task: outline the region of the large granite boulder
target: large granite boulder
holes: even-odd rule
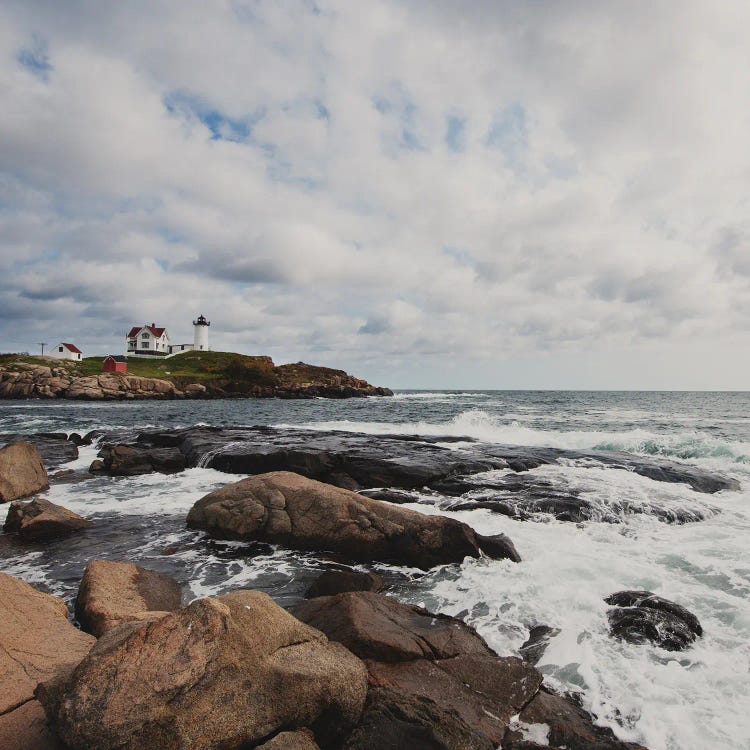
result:
[[[362,496],[356,493],[309,479],[290,472],[273,472],[248,478],[216,490],[198,501],[189,512],[187,523],[192,528],[202,529],[222,538],[265,541],[303,550],[334,552],[353,560],[383,560],[427,569],[438,564],[461,562],[466,556],[479,557],[484,549],[484,538],[465,524],[442,516],[430,516]],[[493,540],[489,547],[494,551],[496,546]],[[510,559],[520,560],[517,553]]]
[[[647,591],[622,591],[611,595],[605,599],[606,603],[614,607],[607,612],[612,635],[634,644],[653,643],[669,651],[680,651],[690,646],[703,632],[698,618],[684,607]]]
[[[16,501],[11,503],[3,528],[6,533],[18,533],[21,538],[33,541],[44,541],[66,536],[76,531],[87,528],[91,525],[90,521],[71,511],[44,498],[35,498],[28,502]]]
[[[79,588],[76,604],[76,616],[84,630],[98,637],[115,627],[127,622],[153,620],[181,607],[182,595],[180,585],[172,578],[159,572],[143,568],[131,563],[102,560],[94,560],[87,566]]]
[[[28,442],[15,442],[0,448],[0,502],[8,502],[29,496],[45,490],[49,487],[48,477],[40,455],[34,446]]]
[[[310,727],[325,745],[346,734],[360,717],[366,694],[366,671],[362,662],[339,644],[329,642],[323,634],[303,624],[260,592],[239,591],[216,598],[199,600],[146,625],[127,624],[106,633],[74,671],[42,685],[36,693],[63,741],[75,750],[140,750],[148,747],[163,750],[199,750],[253,746],[283,730]]]
[[[37,683],[50,678],[58,669],[77,664],[88,652],[95,641],[93,637],[78,630],[69,622],[67,607],[61,599],[38,591],[19,579],[0,573],[0,715],[5,714],[32,700]]]
[[[0,444],[5,444],[19,442],[29,442],[36,448],[48,472],[78,458],[79,454],[77,443],[68,437],[67,433],[58,432],[24,433],[0,433]]]

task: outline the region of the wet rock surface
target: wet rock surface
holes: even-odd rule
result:
[[[567,748],[567,750],[646,750],[642,745],[618,740],[610,729],[594,725],[591,716],[579,706],[572,698],[560,696],[542,688],[526,706],[520,714],[518,722],[507,731],[502,746],[505,750],[528,750],[532,748]],[[547,738],[545,744],[529,743],[526,738],[529,732],[533,727],[544,728]]]
[[[91,527],[91,522],[77,514],[44,498],[36,498],[27,502],[15,501],[11,503],[3,528],[6,533],[16,533],[21,537],[28,540],[39,542],[66,536],[77,531]]]
[[[427,569],[436,565],[462,561],[466,556],[479,557],[484,552],[521,559],[508,540],[501,544],[493,537],[486,542],[467,525],[450,518],[428,515],[370,498],[289,472],[272,472],[251,477],[218,489],[198,501],[188,513],[188,527],[205,530],[218,537],[250,541],[254,540],[281,544],[292,549],[333,552],[355,561],[386,561]]]
[[[689,647],[703,632],[698,618],[684,607],[647,591],[621,591],[606,597],[605,602],[613,607],[607,614],[612,635],[634,644],[652,643],[669,651],[680,651]]]
[[[551,639],[560,633],[560,629],[545,625],[538,625],[530,628],[528,638],[519,649],[520,655],[527,663],[535,665],[540,661],[546,650]]]
[[[178,583],[169,576],[129,563],[104,560],[93,560],[87,567],[81,582],[75,604],[76,617],[84,630],[98,637],[110,630],[127,622],[140,622],[159,618],[181,606],[182,592]]]
[[[682,463],[606,451],[584,452],[532,447],[497,446],[464,439],[397,435],[379,436],[354,433],[261,426],[248,428],[222,428],[200,427],[145,432],[118,442],[117,435],[108,435],[96,471],[115,474],[175,471],[182,467],[205,466],[229,473],[254,474],[285,470],[397,504],[421,500],[426,492],[450,511],[483,508],[521,520],[555,519],[572,522],[597,521],[616,522],[633,513],[650,514],[667,523],[683,523],[701,520],[714,511],[701,504],[676,506],[655,501],[638,504],[614,498],[604,507],[574,487],[558,484],[534,470],[541,467],[572,462],[584,468],[619,468],[664,483],[684,483],[700,494],[739,489],[734,479]],[[460,441],[457,450],[449,445]]]
[[[37,450],[30,442],[11,442],[0,449],[0,502],[9,502],[32,495],[47,489],[49,485],[47,473]]]

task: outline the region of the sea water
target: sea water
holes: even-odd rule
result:
[[[624,451],[687,462],[739,479],[743,489],[704,495],[684,485],[663,484],[622,469],[582,466],[574,461],[535,469],[536,473],[594,503],[660,504],[702,510],[705,521],[671,526],[647,514],[626,516],[621,524],[517,521],[483,510],[448,513],[484,533],[508,533],[524,559],[521,564],[483,559],[422,571],[378,565],[398,598],[465,618],[502,654],[516,653],[532,625],[543,624],[559,629],[539,664],[549,686],[579,692],[586,707],[622,739],[641,742],[654,750],[750,749],[750,393],[444,392],[398,392],[393,398],[293,401],[274,400],[98,403],[0,401],[0,432],[76,431],[214,425],[286,425],[373,433],[465,437],[499,444]],[[68,539],[33,548],[6,537],[0,547],[0,568],[72,601],[85,564],[94,557],[129,560],[176,576],[191,599],[241,587],[262,588],[283,604],[296,601],[326,560],[268,545],[213,541],[185,527],[185,515],[194,502],[212,489],[239,478],[199,467],[171,477],[156,474],[127,478],[96,477],[82,483],[52,485],[48,498],[95,520],[95,528]],[[700,618],[705,635],[682,654],[621,642],[609,637],[604,597],[621,589],[647,589],[686,606]],[[431,494],[408,506],[426,513],[442,513]],[[97,452],[89,446],[71,466],[85,468]]]

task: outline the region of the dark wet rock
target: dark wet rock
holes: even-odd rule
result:
[[[32,541],[44,541],[62,537],[91,526],[91,522],[77,514],[44,498],[36,498],[27,502],[15,501],[11,503],[3,528],[6,533],[17,533],[21,538]]]
[[[690,646],[703,632],[698,618],[684,607],[647,591],[620,591],[606,598],[605,602],[614,607],[607,612],[612,635],[635,644],[650,642],[670,651],[680,651]]]
[[[100,461],[94,461],[89,470],[93,473],[104,472],[113,476],[132,476],[156,472],[168,474],[180,472],[185,469],[187,465],[185,457],[177,448],[156,448],[145,450],[141,450],[122,445],[104,448],[99,452]]]
[[[376,748],[388,748],[408,750],[493,750],[496,746],[485,736],[475,731],[463,721],[456,711],[439,707],[432,699],[413,697],[386,688],[372,687],[368,692],[367,699],[361,721],[347,740],[343,750],[372,750]]]
[[[94,560],[88,564],[80,585],[75,605],[76,617],[85,631],[99,637],[108,631],[126,622],[137,622],[153,620],[179,608],[182,601],[181,587],[174,579],[156,571],[143,568],[131,563],[102,560]]]
[[[56,472],[49,477],[50,483],[54,485],[61,484],[77,484],[91,479],[90,472],[86,470],[65,469]]]
[[[301,550],[334,552],[349,559],[369,562],[375,560],[397,563],[427,569],[436,565],[463,561],[466,556],[479,557],[484,551],[482,537],[467,525],[450,518],[422,514],[399,506],[371,499],[344,489],[312,480],[290,472],[274,472],[248,478],[216,490],[198,501],[188,514],[187,524],[222,538],[263,541]],[[501,548],[493,539],[486,546],[486,554],[501,552]]]
[[[258,746],[283,730],[311,728],[323,744],[340,742],[359,720],[366,695],[366,671],[362,662],[339,644],[329,643],[323,634],[301,623],[259,591],[237,591],[217,598],[200,600],[147,625],[125,624],[106,633],[77,667],[38,687],[37,696],[64,743],[80,750],[140,750],[145,747],[166,750],[201,750]]]
[[[529,637],[519,649],[519,654],[527,663],[535,665],[539,662],[546,650],[551,639],[560,633],[560,630],[546,625],[538,625],[530,628],[529,633]]]
[[[436,660],[419,659],[405,662],[387,663],[368,660],[367,665],[371,685],[388,688],[411,698],[432,700],[441,710],[455,711],[465,724],[497,745],[501,744],[510,720],[530,701],[541,685],[542,674],[518,658],[475,654]]]
[[[47,470],[51,471],[63,464],[75,460],[79,454],[77,445],[69,440],[66,433],[32,433],[26,434],[6,433],[0,435],[0,444],[22,441],[29,442],[37,449]]]
[[[382,577],[374,573],[359,571],[347,568],[324,571],[313,583],[305,593],[305,598],[310,599],[318,597],[332,596],[340,593],[356,591],[364,591],[381,592],[385,585]]]
[[[691,465],[656,458],[609,451],[579,451],[523,446],[499,446],[462,438],[460,451],[439,444],[452,441],[447,438],[406,435],[379,436],[345,432],[259,426],[247,428],[219,428],[201,427],[143,432],[127,443],[130,448],[148,453],[153,448],[175,448],[183,455],[189,467],[201,465],[230,473],[253,474],[285,470],[351,489],[405,490],[431,488],[452,496],[464,495],[471,490],[499,486],[506,492],[532,493],[532,499],[538,500],[551,495],[541,493],[543,484],[532,470],[540,466],[572,461],[584,465],[623,469],[663,482],[684,483],[699,492],[712,493],[722,490],[740,488],[737,481]],[[510,468],[515,472],[502,480],[472,476],[488,470]],[[561,502],[575,500],[578,495],[565,489],[551,499]],[[149,466],[147,455],[140,464]],[[390,499],[399,500],[404,496],[396,494]],[[556,488],[548,483],[547,490]]]
[[[502,533],[492,535],[483,535],[477,534],[478,543],[483,553],[489,557],[495,559],[508,559],[514,562],[521,562],[522,558],[515,547],[511,539],[506,535]]]
[[[397,504],[401,504],[419,502],[419,496],[415,493],[403,490],[384,488],[369,489],[361,490],[359,494],[372,498]]]
[[[9,502],[32,495],[49,488],[48,476],[37,449],[29,442],[15,442],[0,448],[0,502]]]
[[[610,729],[596,726],[593,717],[585,711],[570,698],[556,695],[542,688],[521,712],[519,718],[521,724],[509,729],[502,743],[503,750],[529,750],[529,748],[566,748],[570,750],[647,750],[642,745],[618,740]],[[524,740],[526,733],[523,724],[527,727],[538,725],[546,725],[548,732],[547,744],[537,745]]]
[[[341,643],[360,658],[389,662],[406,661],[416,659],[449,659],[459,655],[476,654],[494,656],[493,652],[475,630],[458,619],[442,614],[434,614],[420,607],[403,604],[391,597],[376,593],[359,591],[312,599],[295,606],[291,611],[299,619],[326,634],[329,639]]]

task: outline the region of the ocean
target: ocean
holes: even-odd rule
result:
[[[484,534],[507,533],[521,552],[523,563],[474,559],[428,572],[375,564],[400,599],[465,618],[501,655],[517,652],[532,625],[545,624],[559,629],[539,664],[549,686],[580,692],[584,704],[622,739],[641,742],[654,750],[750,749],[750,403],[750,393],[439,391],[398,393],[392,398],[293,401],[267,400],[128,402],[0,401],[0,433],[166,428],[199,424],[300,426],[367,433],[464,437],[505,445],[541,446],[592,451],[616,450],[690,463],[738,479],[743,489],[702,495],[685,485],[658,482],[627,470],[569,462],[538,467],[532,471],[604,508],[622,502],[699,510],[704,521],[671,525],[648,513],[623,516],[620,522],[520,521],[482,509],[447,513],[431,493],[407,507],[454,516]],[[127,560],[172,574],[182,583],[189,599],[242,587],[261,588],[285,605],[296,601],[326,562],[314,556],[265,545],[215,541],[185,527],[185,516],[194,502],[211,490],[240,477],[198,467],[172,476],[155,474],[126,478],[98,476],[81,483],[52,485],[48,498],[95,520],[95,529],[38,548],[4,537],[0,547],[0,568],[72,601],[86,563],[96,557]],[[621,642],[609,636],[604,597],[621,589],[647,589],[687,607],[700,618],[705,635],[681,654]],[[84,447],[71,468],[85,468],[96,457],[97,447]]]

